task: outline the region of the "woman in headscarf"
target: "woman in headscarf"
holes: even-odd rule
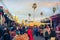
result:
[[[27,32],[29,37],[29,40],[34,40],[33,35],[33,31],[31,26],[30,26]]]

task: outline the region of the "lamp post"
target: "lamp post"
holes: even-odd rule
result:
[[[32,8],[34,9],[33,18],[34,21],[35,19],[35,9],[37,8],[37,4],[35,3],[34,2]]]

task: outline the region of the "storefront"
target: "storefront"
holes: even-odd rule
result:
[[[54,15],[50,17],[52,20],[52,27],[55,28],[56,28],[56,25],[57,27],[60,23],[60,14],[55,14],[57,15]]]

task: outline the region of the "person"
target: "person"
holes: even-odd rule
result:
[[[31,26],[30,26],[27,32],[28,36],[29,36],[29,40],[34,40],[33,35],[33,31]]]
[[[23,35],[26,31],[25,28],[25,26],[22,26]]]
[[[3,31],[4,30],[0,29],[0,40],[3,40]]]
[[[12,40],[8,29],[6,28],[4,28],[4,32],[3,37],[4,40]]]
[[[3,25],[0,25],[0,40],[3,40],[4,29],[3,31],[4,27]]]
[[[45,26],[44,33],[43,34],[45,38],[45,40],[48,40],[50,36],[50,30],[49,26]]]
[[[0,36],[3,36],[4,32],[3,34],[4,30],[3,32],[4,26],[1,26],[0,24]]]
[[[4,40],[2,36],[1,35],[0,40]]]
[[[13,39],[15,37],[16,33],[16,29],[13,27],[11,27],[10,34],[11,38]]]
[[[17,27],[16,30],[16,34],[19,35],[20,34],[19,27]]]
[[[39,32],[41,37],[43,37],[43,30],[40,26],[39,28]]]
[[[45,40],[48,40],[49,36],[48,31],[46,31],[45,34]]]
[[[21,26],[19,30],[21,35],[23,34],[23,30]]]
[[[52,40],[52,38],[55,38],[53,40],[55,40],[56,36],[55,30],[52,28],[51,27],[50,39]]]
[[[39,31],[38,33],[38,27],[36,27],[34,31],[35,31],[35,35],[38,36]]]

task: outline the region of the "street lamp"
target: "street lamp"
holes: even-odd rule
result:
[[[34,20],[35,14],[35,9],[37,8],[37,4],[35,3],[34,2],[32,8],[34,9],[33,18]]]

